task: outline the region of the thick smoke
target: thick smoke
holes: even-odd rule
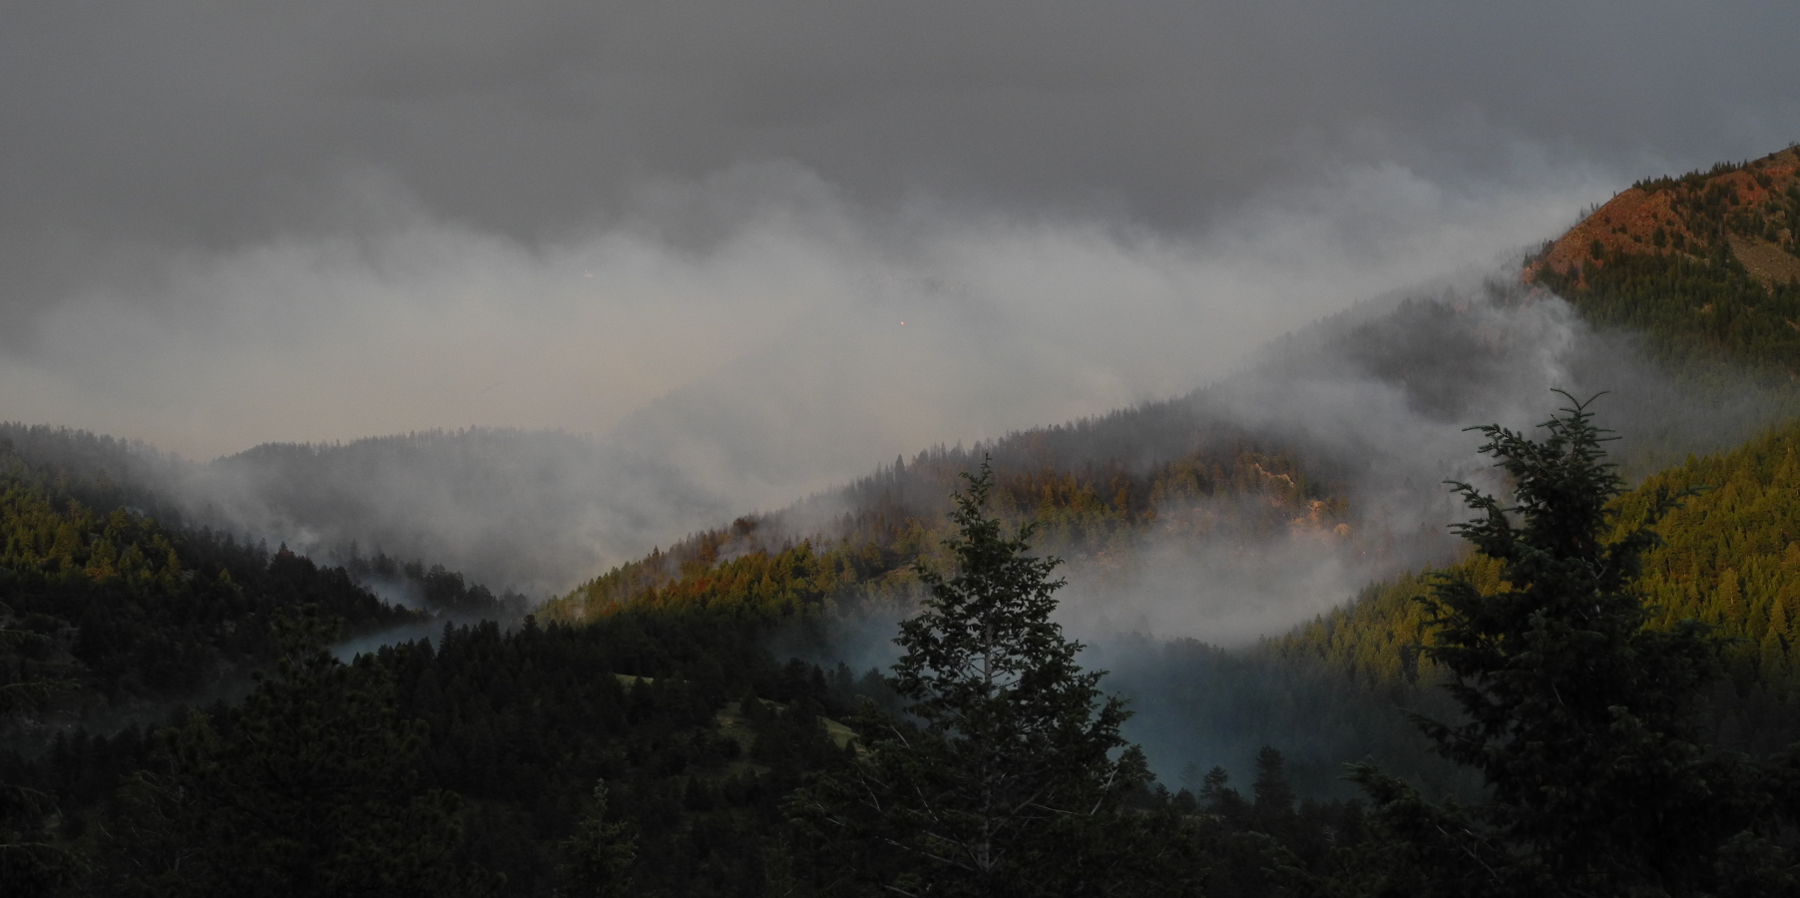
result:
[[[1582,175],[1547,180],[1543,189],[1463,193],[1392,167],[1349,169],[1261,196],[1214,229],[1184,237],[1088,218],[1022,219],[926,203],[884,213],[851,203],[815,176],[788,165],[744,168],[701,184],[648,189],[627,219],[542,248],[433,218],[374,181],[351,191],[367,225],[341,236],[281,238],[249,249],[165,259],[131,279],[103,278],[35,319],[30,349],[0,355],[9,417],[126,434],[192,454],[234,452],[192,482],[193,502],[256,534],[310,549],[348,544],[445,562],[492,586],[551,593],[689,533],[844,482],[879,460],[932,444],[995,440],[1010,431],[1182,393],[1243,365],[1247,348],[1370,294],[1456,271],[1466,260],[1552,232],[1571,218],[1562,192],[1603,193]],[[472,424],[502,429],[359,443],[372,433],[460,431]],[[237,450],[271,438],[309,445]]]
[[[208,467],[195,500],[276,539],[457,556],[487,579],[555,589],[725,517],[779,506],[922,445],[992,440],[1012,430],[1188,392],[1238,367],[1249,347],[1364,297],[1440,276],[1556,233],[1580,207],[1635,177],[1757,154],[1794,136],[1792,8],[1714,12],[1652,3],[1629,17],[1544,3],[1428,15],[1388,3],[1143,4],[1124,11],[1066,3],[775,4],[728,10],[688,3],[449,2],[426,13],[334,1],[221,15],[205,4],[158,0],[112,16],[32,1],[0,9],[0,133],[0,417],[132,436],[200,460],[274,443],[312,443],[318,457],[274,449]],[[520,457],[491,481],[466,482],[466,458],[505,443]],[[357,445],[369,435],[451,432],[482,426],[466,450],[443,440]],[[275,483],[304,468],[311,496]],[[402,533],[407,506],[432,516]]]
[[[1373,295],[1491,267],[1498,254],[1550,237],[1633,178],[1759,155],[1797,136],[1793,4],[1718,10],[1691,4],[1491,4],[1452,12],[1403,2],[1099,5],[1019,0],[869,4],[441,3],[425,13],[340,0],[221,13],[210,4],[160,0],[98,14],[81,5],[23,2],[0,8],[0,419],[61,424],[145,440],[188,457],[126,465],[195,519],[324,554],[377,550],[457,567],[495,589],[553,593],[654,546],[864,474],[873,462],[933,444],[995,444],[1010,431],[1180,396],[1164,419],[1227,420],[1288,442],[1348,499],[1348,533],[1306,521],[1249,542],[1159,533],[1125,572],[1074,566],[1068,619],[1096,640],[1137,630],[1238,644],[1306,618],[1388,571],[1448,557],[1443,525],[1459,514],[1437,481],[1486,473],[1464,425],[1536,423],[1558,402],[1548,387],[1598,392],[1632,470],[1734,441],[1769,413],[1765,396],[1671,386],[1620,337],[1587,333],[1559,303],[1461,281],[1422,296],[1361,306],[1249,358],[1251,348]],[[1235,515],[1231,507],[1170,507],[1168,519]],[[1186,450],[1176,443],[1129,448],[1144,464]]]
[[[1446,482],[1466,482],[1502,496],[1506,490],[1471,427],[1493,423],[1526,433],[1573,400],[1590,401],[1598,421],[1620,437],[1612,446],[1631,475],[1737,444],[1790,409],[1791,400],[1748,384],[1698,385],[1672,379],[1630,335],[1595,332],[1560,297],[1520,287],[1512,266],[1484,280],[1473,278],[1370,302],[1270,345],[1246,370],[1190,397],[1195,406],[1292,449],[1318,484],[1349,503],[1336,519],[1301,505],[1283,511],[1290,524],[1275,534],[1199,533],[1181,523],[1198,518],[1242,518],[1238,504],[1275,501],[1258,495],[1164,509],[1166,521],[1123,572],[1075,570],[1064,617],[1091,639],[1129,632],[1193,638],[1234,647],[1276,634],[1346,601],[1367,584],[1424,566],[1449,563],[1460,549],[1447,527],[1470,516]]]
[[[1341,668],[1244,650],[1351,599],[1364,586],[1425,565],[1447,564],[1463,549],[1446,528],[1471,516],[1442,481],[1466,481],[1504,497],[1506,489],[1468,426],[1492,423],[1528,432],[1573,399],[1589,400],[1599,423],[1616,431],[1611,453],[1631,479],[1695,454],[1728,449],[1795,410],[1792,394],[1744,383],[1703,383],[1672,378],[1630,334],[1595,332],[1563,300],[1510,284],[1513,268],[1487,283],[1462,283],[1370,303],[1271,345],[1249,369],[1189,398],[1199,414],[1217,414],[1272,435],[1308,461],[1314,474],[1349,501],[1343,527],[1322,526],[1304,507],[1283,508],[1290,526],[1261,534],[1199,534],[1179,526],[1155,530],[1128,565],[1073,564],[1060,617],[1091,646],[1087,663],[1113,671],[1107,685],[1131,696],[1137,712],[1128,734],[1144,745],[1159,773],[1172,787],[1217,764],[1244,774],[1261,745],[1274,744],[1287,753],[1294,780],[1315,794],[1347,794],[1340,763],[1371,756],[1426,777],[1434,789],[1471,789],[1468,779],[1430,756],[1389,696],[1352,683]],[[1269,511],[1242,507],[1271,499],[1255,495],[1168,508],[1171,521],[1244,518]],[[1439,717],[1454,713],[1432,689],[1405,699]]]
[[[1327,6],[1295,0],[1207,4],[1152,0],[1121,8],[1058,0],[852,4],[794,0],[728,8],[687,0],[607,3],[525,0],[505,6],[450,0],[427,7],[333,1],[240,9],[229,16],[193,0],[151,0],[107,16],[66,4],[22,0],[0,8],[0,120],[9,150],[0,164],[0,268],[10,280],[0,309],[41,308],[97,267],[89,237],[154,251],[256,246],[292,232],[337,233],[343,225],[325,188],[348,171],[381,170],[442,217],[531,242],[587,223],[596,210],[614,210],[649,178],[691,182],[748,161],[792,160],[867,201],[885,205],[922,191],[1034,216],[1077,209],[1184,227],[1317,166],[1394,163],[1440,181],[1594,162],[1628,177],[1760,155],[1795,137],[1795,9],[1784,3],[1737,3],[1729,14],[1689,3],[1639,2],[1628,16],[1607,4],[1522,0],[1447,10],[1433,5],[1352,0]]]

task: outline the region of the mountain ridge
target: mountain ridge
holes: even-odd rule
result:
[[[1526,266],[1523,278],[1531,283],[1544,271],[1577,278],[1578,284],[1589,267],[1604,267],[1607,256],[1667,251],[1702,260],[1726,247],[1744,262],[1755,278],[1770,286],[1800,277],[1800,244],[1793,235],[1800,218],[1800,147],[1792,147],[1740,164],[1719,164],[1704,172],[1642,180],[1611,198],[1553,242]]]

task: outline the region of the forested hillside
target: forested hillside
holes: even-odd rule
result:
[[[1355,310],[1278,343],[1237,376],[1185,397],[898,460],[849,485],[659,547],[537,607],[451,569],[457,559],[364,553],[346,523],[326,564],[219,521],[388,521],[450,495],[457,516],[524,481],[546,497],[558,492],[560,465],[529,453],[500,475],[487,466],[510,445],[585,457],[575,443],[487,431],[388,438],[341,447],[267,446],[215,466],[255,482],[251,491],[172,494],[197,468],[139,445],[53,428],[7,425],[0,446],[1,870],[43,894],[565,894],[728,895],[864,894],[879,875],[910,889],[906,858],[834,843],[825,821],[881,830],[895,821],[797,805],[877,768],[901,778],[934,775],[898,749],[948,698],[844,659],[891,658],[894,622],[941,602],[977,525],[1030,534],[1005,550],[1063,558],[1060,619],[1081,632],[1085,649],[1035,620],[1085,711],[1102,714],[1096,826],[1056,836],[1117,860],[1121,820],[1187,840],[1144,862],[1205,895],[1424,894],[1381,871],[1430,871],[1435,842],[1404,827],[1461,813],[1426,801],[1446,792],[1485,801],[1483,778],[1434,754],[1405,710],[1456,723],[1432,598],[1449,574],[1487,597],[1534,589],[1501,560],[1460,550],[1445,525],[1468,516],[1439,483],[1449,478],[1503,495],[1518,481],[1496,475],[1463,428],[1496,419],[1526,431],[1560,401],[1548,388],[1614,393],[1590,406],[1638,482],[1613,502],[1611,542],[1628,539],[1662,495],[1679,494],[1629,586],[1650,603],[1643,646],[1671,645],[1716,656],[1656,703],[1659,739],[1680,737],[1760,810],[1719,810],[1719,820],[1755,822],[1759,870],[1776,870],[1792,798],[1768,767],[1738,766],[1713,745],[1768,757],[1800,736],[1800,424],[1786,418],[1800,361],[1797,150],[1759,161],[1635,185],[1525,264],[1524,281],[1462,285]],[[483,570],[523,571],[533,549],[524,535],[473,555]],[[978,469],[981,507],[973,511],[952,495]],[[269,506],[223,511],[206,498],[260,496]],[[1040,615],[1052,566],[1030,560]],[[948,765],[967,723],[940,728]],[[1131,701],[1133,720],[1103,696],[1115,690]],[[1347,760],[1376,766],[1343,780]]]
[[[1589,347],[1561,385],[1613,393],[1596,406],[1603,422],[1626,432],[1614,449],[1640,476],[1705,445],[1693,433],[1753,435],[1753,420],[1781,421],[1794,401],[1786,368],[1800,351],[1800,312],[1780,313],[1789,284],[1763,249],[1793,252],[1789,222],[1799,157],[1789,150],[1755,162],[1635,185],[1526,263],[1525,281],[1561,291],[1601,334],[1642,335],[1669,374],[1600,363],[1610,352]],[[1233,545],[1249,546],[1277,531],[1314,531],[1318,556],[1351,547],[1360,556],[1388,552],[1391,560],[1450,562],[1448,541],[1395,530],[1370,514],[1369,477],[1337,447],[1322,447],[1305,428],[1245,427],[1227,385],[1168,406],[1149,406],[1071,428],[1051,428],[988,445],[1001,476],[996,501],[1013,520],[1039,522],[1046,547],[1073,560],[1101,590],[1119,587],[1157,539],[1205,541],[1207,528],[1245,528]],[[1152,741],[1213,746],[1192,753],[1247,761],[1262,737],[1295,742],[1289,756],[1310,788],[1327,788],[1345,744],[1402,758],[1411,739],[1403,723],[1374,724],[1386,706],[1435,702],[1417,654],[1425,615],[1417,601],[1432,575],[1392,564],[1359,568],[1382,580],[1316,621],[1246,654],[1150,645],[1108,656],[1155,718]],[[937,535],[930,527],[956,472],[978,462],[972,451],[928,453],[865,480],[838,496],[700,535],[588,583],[545,609],[561,619],[591,619],[621,606],[716,605],[755,608],[761,617],[908,602],[914,559],[928,559]],[[1729,495],[1758,495],[1758,527],[1791,511],[1791,488],[1743,468],[1697,470],[1692,465],[1737,465],[1747,448],[1656,475],[1644,490],[1682,478],[1721,487],[1698,496],[1664,524],[1670,543],[1651,555],[1650,589],[1668,622],[1693,615],[1716,623],[1732,641],[1727,652],[1736,696],[1718,698],[1718,726],[1776,745],[1792,730],[1776,694],[1785,694],[1787,635],[1769,631],[1772,610],[1788,539],[1781,527],[1758,529],[1763,550],[1733,538],[1747,523],[1720,519],[1715,505]],[[1379,372],[1408,393],[1411,404],[1465,425],[1478,422],[1481,351],[1457,343],[1455,326],[1424,339],[1467,308],[1419,304],[1313,336],[1265,364],[1288,375],[1311,368]],[[1195,448],[1168,460],[1135,466],[1118,462],[1184,443]],[[1291,478],[1297,492],[1243,477],[1251,467]],[[1457,568],[1497,587],[1493,565],[1475,557]],[[1335,693],[1340,671],[1365,688],[1323,703],[1310,697]],[[1730,558],[1697,559],[1692,545],[1709,538]],[[1441,370],[1413,346],[1453,347]],[[1436,483],[1425,480],[1403,500],[1427,505]],[[1209,729],[1256,733],[1223,748]],[[1226,421],[1240,443],[1206,439]],[[1666,375],[1677,386],[1658,393],[1646,384]],[[1747,376],[1762,383],[1748,394],[1731,393]],[[1414,755],[1414,769],[1428,774],[1434,762]],[[1737,402],[1736,418],[1718,417]]]
[[[13,796],[0,819],[0,848],[12,881],[33,893],[134,894],[341,894],[347,891],[549,895],[597,881],[626,894],[683,895],[815,894],[832,876],[790,807],[795,788],[858,757],[855,732],[841,725],[865,698],[892,708],[895,695],[882,677],[771,656],[767,642],[820,608],[759,609],[735,593],[713,602],[622,606],[581,625],[445,625],[429,639],[406,639],[343,662],[326,651],[350,622],[367,629],[368,622],[327,603],[261,592],[245,591],[270,603],[248,616],[266,649],[252,658],[265,672],[234,699],[116,730],[58,726],[13,736],[17,750],[0,753],[0,780]],[[1299,804],[1288,789],[1280,753],[1268,752],[1259,764],[1254,805],[1215,775],[1202,795],[1136,785],[1117,796],[1130,807],[1189,820],[1216,833],[1193,847],[1212,862],[1171,868],[1180,879],[1215,882],[1214,894],[1263,894],[1273,880],[1262,868],[1275,859],[1308,867],[1325,864],[1332,838],[1354,838],[1361,816],[1351,804]],[[7,690],[14,722],[41,720],[54,696]],[[16,669],[45,685],[57,671],[26,641]],[[324,572],[397,624],[415,619],[353,587],[342,570]],[[1272,825],[1294,833],[1292,856],[1248,833]],[[277,576],[309,561],[279,554],[267,562]],[[37,617],[8,617],[7,634],[28,634]],[[1204,807],[1220,814],[1216,824],[1194,815]]]
[[[832,499],[849,507],[832,517],[825,502],[804,504],[775,517],[739,519],[732,527],[699,534],[639,561],[619,567],[543,607],[541,614],[553,620],[593,620],[620,608],[729,607],[759,620],[830,611],[839,605],[904,602],[916,583],[916,564],[934,561],[944,534],[943,512],[957,476],[982,462],[972,451],[931,450],[860,480]],[[1154,465],[1058,457],[1059,442],[1083,447],[1079,433],[1052,430],[1019,437],[993,447],[999,477],[993,496],[995,510],[1009,520],[1037,524],[1044,550],[1103,566],[1156,531],[1248,539],[1305,528],[1324,540],[1349,538],[1342,497],[1309,480],[1292,456],[1262,452],[1262,443],[1240,429],[1218,426],[1193,436],[1202,447],[1182,458]]]
[[[228,534],[168,528],[127,506],[92,506],[75,496],[106,497],[117,491],[109,482],[70,477],[69,471],[29,466],[7,442],[0,442],[0,587],[6,619],[21,639],[0,648],[7,662],[0,666],[6,684],[42,684],[49,693],[40,710],[54,719],[122,712],[139,703],[189,700],[206,693],[221,694],[275,655],[266,622],[282,609],[311,605],[342,620],[353,633],[373,632],[418,619],[413,613],[387,605],[356,584],[345,571],[324,569],[284,548],[242,544]]]
[[[1698,488],[1657,525],[1665,541],[1647,553],[1640,587],[1655,611],[1654,623],[1665,628],[1687,618],[1705,622],[1724,640],[1723,655],[1732,690],[1715,698],[1726,740],[1769,750],[1800,739],[1800,710],[1793,702],[1800,680],[1794,667],[1800,653],[1795,621],[1800,602],[1800,422],[1793,422],[1732,451],[1697,459],[1655,475],[1619,501],[1622,522],[1634,522],[1657,491]],[[1262,652],[1318,659],[1378,688],[1397,689],[1434,682],[1434,669],[1419,658],[1418,647],[1429,643],[1426,609],[1417,601],[1429,588],[1435,574],[1423,571],[1371,587],[1351,603],[1265,645]],[[1453,568],[1491,590],[1503,589],[1495,562],[1476,555]]]
[[[629,614],[583,629],[518,627],[519,597],[498,596],[446,569],[377,555],[327,569],[282,547],[243,544],[230,535],[161,524],[133,508],[89,505],[123,495],[105,471],[122,460],[112,442],[75,433],[38,433],[73,448],[68,465],[33,464],[0,442],[0,713],[0,864],[10,893],[194,894],[275,888],[277,894],[339,893],[403,882],[445,893],[546,894],[564,857],[556,843],[603,806],[590,797],[596,782],[609,781],[611,814],[632,820],[640,883],[679,894],[720,893],[727,883],[763,881],[766,855],[781,852],[779,802],[803,770],[840,756],[843,747],[815,724],[827,707],[847,712],[855,684],[847,669],[828,682],[818,668],[778,665],[757,646],[762,632],[734,614]],[[345,642],[383,648],[345,664],[326,650]],[[363,583],[407,601],[403,608],[378,599]]]
[[[1742,165],[1721,164],[1708,171],[1642,181],[1615,197],[1528,263],[1526,277],[1568,298],[1594,323],[1645,333],[1664,358],[1679,365],[1728,363],[1752,374],[1789,380],[1800,375],[1800,220],[1800,149],[1791,148]]]
[[[1800,371],[1800,252],[1793,227],[1800,218],[1800,150],[1791,148],[1751,162],[1640,182],[1607,203],[1527,263],[1525,278],[1562,294],[1596,325],[1642,334],[1684,378],[1763,378],[1786,387]],[[1723,723],[1733,734],[1773,746],[1800,735],[1787,704],[1796,686],[1789,646],[1793,644],[1794,575],[1800,562],[1800,473],[1794,456],[1800,425],[1788,420],[1738,448],[1696,458],[1648,477],[1621,505],[1629,520],[1657,490],[1699,488],[1658,526],[1666,542],[1649,554],[1642,586],[1665,626],[1689,617],[1711,624],[1725,639],[1730,676],[1744,709]],[[1271,651],[1317,657],[1370,681],[1393,684],[1421,680],[1416,648],[1424,638],[1425,611],[1414,599],[1426,590],[1432,575],[1420,572],[1371,587],[1351,604],[1269,644]],[[1477,556],[1456,568],[1497,589],[1493,563]],[[1595,405],[1605,420],[1605,399]]]

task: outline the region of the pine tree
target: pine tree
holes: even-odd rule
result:
[[[1439,754],[1482,773],[1487,801],[1472,809],[1426,803],[1411,789],[1364,764],[1353,773],[1378,802],[1377,817],[1403,845],[1399,853],[1418,865],[1417,890],[1426,894],[1643,895],[1692,893],[1715,885],[1727,841],[1749,839],[1758,799],[1749,765],[1698,743],[1689,715],[1696,693],[1718,672],[1717,645],[1702,625],[1688,620],[1662,630],[1648,628],[1651,612],[1633,590],[1643,553],[1658,543],[1654,523],[1682,497],[1664,491],[1639,522],[1619,522],[1613,500],[1624,488],[1600,446],[1606,439],[1583,402],[1572,404],[1543,426],[1550,435],[1540,443],[1496,425],[1479,428],[1488,440],[1482,448],[1513,479],[1515,505],[1508,506],[1464,483],[1452,484],[1479,517],[1455,529],[1480,552],[1502,564],[1502,589],[1485,594],[1465,577],[1442,576],[1427,602],[1434,640],[1424,653],[1451,675],[1447,688],[1465,715],[1453,724],[1415,716]]]
[[[1258,830],[1273,835],[1287,835],[1293,829],[1296,796],[1287,779],[1284,756],[1274,747],[1265,745],[1258,753],[1256,760],[1257,778],[1253,784],[1255,825]]]
[[[902,716],[888,715],[868,702],[853,722],[866,746],[850,771],[823,777],[792,804],[801,820],[822,833],[842,869],[857,867],[865,884],[894,894],[945,896],[1070,896],[1112,894],[1181,894],[1182,827],[1153,825],[1152,816],[1124,813],[1121,800],[1149,781],[1143,754],[1118,733],[1128,713],[1121,698],[1103,697],[1097,685],[1104,672],[1082,670],[1076,660],[1082,644],[1068,639],[1050,618],[1062,580],[1052,578],[1058,559],[1029,556],[1030,525],[1010,536],[985,510],[994,475],[986,462],[954,499],[956,533],[944,543],[956,565],[954,573],[921,571],[929,596],[921,613],[902,623],[897,643],[905,650],[889,682],[906,704]]]
[[[564,861],[558,871],[562,885],[557,894],[573,898],[606,898],[624,894],[629,884],[628,872],[636,856],[636,838],[629,824],[607,820],[608,792],[603,780],[592,790],[593,805],[577,825],[575,833],[560,845]]]

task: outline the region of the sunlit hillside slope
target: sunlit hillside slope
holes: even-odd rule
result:
[[[1525,277],[1566,297],[1596,324],[1634,329],[1646,334],[1665,359],[1680,364],[1728,362],[1757,375],[1789,380],[1800,376],[1800,210],[1800,148],[1789,148],[1752,162],[1715,165],[1710,171],[1641,181],[1596,210],[1528,263]]]

